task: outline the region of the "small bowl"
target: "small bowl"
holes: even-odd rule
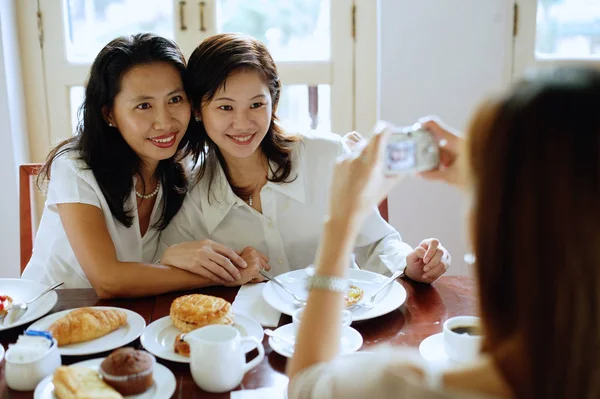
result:
[[[58,351],[57,341],[54,339],[47,353],[32,361],[26,362],[11,361],[11,347],[6,351],[5,378],[7,384],[9,388],[18,391],[33,391],[40,381],[49,375],[53,374],[56,369],[61,365],[61,357]]]
[[[156,362],[155,356],[147,352],[143,352],[151,358],[152,362],[150,368],[144,371],[128,375],[119,376],[111,375],[104,371],[102,367],[98,369],[105,382],[119,392],[122,396],[127,396],[140,394],[148,390],[153,384],[153,373]]]

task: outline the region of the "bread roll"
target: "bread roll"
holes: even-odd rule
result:
[[[170,316],[176,328],[185,333],[210,324],[224,324],[229,325],[233,324],[233,315],[230,303],[222,298],[207,295],[197,294],[192,294],[179,297],[172,302],[170,310]]]

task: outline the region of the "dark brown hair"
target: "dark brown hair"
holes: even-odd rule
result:
[[[276,111],[280,96],[281,85],[276,66],[265,45],[252,37],[239,34],[226,33],[214,35],[204,40],[194,51],[189,59],[186,85],[188,89],[193,108],[199,110],[202,105],[211,101],[217,91],[225,85],[227,77],[232,73],[239,70],[249,70],[259,74],[269,89],[272,100],[272,118],[269,129],[261,144],[261,149],[268,160],[272,175],[268,181],[279,183],[291,182],[294,177],[290,177],[292,166],[291,154],[294,143],[298,141],[298,137],[285,134],[277,123]],[[202,151],[196,177],[196,184],[205,176],[209,179],[209,192],[219,163],[223,169],[234,193],[246,201],[252,192],[253,187],[237,187],[232,184],[229,171],[225,161],[218,147],[209,137],[202,122],[192,123],[200,138]]]
[[[599,71],[572,67],[543,72],[525,79],[508,95],[481,108],[470,127],[467,144],[467,157],[473,185],[472,232],[479,284],[480,304],[488,348],[518,398],[600,398],[600,75]],[[517,343],[508,360],[503,357],[502,350],[511,341]]]
[[[127,37],[120,37],[113,40],[102,49],[93,62],[86,87],[84,101],[79,110],[79,121],[76,134],[71,138],[62,142],[50,152],[38,178],[38,187],[50,178],[51,165],[56,158],[67,152],[74,151],[93,173],[114,217],[125,226],[130,227],[133,221],[133,209],[127,209],[126,204],[133,188],[133,176],[139,174],[142,166],[140,158],[127,143],[116,128],[108,126],[102,112],[103,107],[112,108],[116,95],[121,91],[121,80],[124,74],[135,66],[163,62],[172,65],[179,73],[183,83],[186,72],[185,59],[178,46],[171,40],[151,34],[137,34]],[[180,208],[187,191],[188,179],[181,161],[190,154],[197,161],[199,150],[199,143],[196,137],[188,131],[179,144],[178,151],[174,157],[160,161],[155,173],[164,190],[161,217],[154,227],[163,230]]]

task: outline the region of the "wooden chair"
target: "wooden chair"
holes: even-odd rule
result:
[[[387,222],[389,222],[388,215],[388,200],[386,197],[379,205],[379,211],[382,217]]]
[[[32,203],[33,203],[32,192],[33,181],[32,177],[37,176],[43,164],[24,164],[19,166],[19,183],[20,225],[20,269],[22,273],[31,258],[33,246],[33,240]]]

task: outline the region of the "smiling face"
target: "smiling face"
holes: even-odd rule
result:
[[[191,114],[191,109],[183,87],[183,83],[179,71],[169,63],[160,62],[135,66],[125,73],[121,78],[120,91],[115,98],[113,106],[106,117],[107,121],[117,128],[126,142],[147,166],[156,167],[159,161],[172,157],[176,152],[179,144],[187,129]]]
[[[213,98],[201,106],[201,117],[206,131],[211,140],[217,145],[225,158],[230,157],[241,159],[250,157],[256,152],[269,129],[272,118],[272,101],[268,86],[264,82],[259,73],[249,70],[239,70],[230,74],[222,87],[217,90]]]

